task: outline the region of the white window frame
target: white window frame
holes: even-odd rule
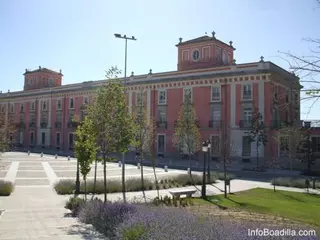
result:
[[[193,88],[191,87],[186,87],[184,88],[183,89],[183,104],[185,101],[185,91],[190,89],[191,91],[191,102],[193,102]]]
[[[188,50],[182,50],[182,61],[189,61],[190,59],[190,51]],[[186,56],[187,54],[187,59],[184,59],[184,53],[187,52],[187,53]]]
[[[218,110],[220,111],[216,111],[219,109],[213,108],[212,107],[211,112],[212,121],[221,121],[221,109]],[[215,116],[214,118],[215,114],[214,115],[215,112],[219,112],[219,119],[215,119]]]
[[[57,98],[56,106],[57,111],[58,110],[62,110],[62,99],[60,98],[58,100]],[[60,108],[58,107],[59,105],[58,103],[60,102]]]
[[[83,104],[85,105],[89,104],[89,96],[83,96]],[[87,103],[85,102],[87,99]]]
[[[35,111],[35,107],[36,109],[35,105],[35,101],[31,101],[30,104],[30,111]]]
[[[61,133],[60,132],[56,132],[56,136],[55,141],[56,139],[55,143],[56,147],[62,146],[61,145]],[[59,145],[57,142],[57,136],[59,133]]]
[[[211,86],[211,102],[216,102],[221,101],[221,85],[217,86]],[[213,90],[215,89],[219,89],[219,99],[213,99],[213,95],[214,91]]]
[[[75,99],[76,98],[73,97],[69,98],[69,109],[75,109]],[[73,103],[73,104],[72,108],[71,106],[71,99]]]
[[[253,111],[252,107],[251,110],[247,110],[250,108],[244,108],[243,113],[243,120],[246,121],[252,121]]]
[[[166,134],[157,134],[157,153],[160,154],[165,154],[166,150]],[[159,136],[164,136],[164,152],[159,152]]]
[[[34,145],[35,140],[35,136],[34,131],[30,131],[29,139],[29,143],[30,145]],[[31,140],[31,136],[33,136],[32,142]]]
[[[167,102],[167,90],[165,89],[159,89],[158,92],[158,104],[161,105],[165,105]],[[160,102],[160,98],[161,92],[164,93],[164,94],[165,97],[164,102]]]
[[[244,83],[246,84],[242,84],[242,89],[241,93],[242,97],[242,100],[252,100],[253,96],[253,87],[251,83]],[[244,95],[244,93],[246,86],[250,86],[250,91],[251,93],[250,98],[245,98],[243,97],[247,95]],[[248,92],[247,90],[246,92]]]
[[[200,60],[201,58],[201,53],[200,49],[196,48],[194,48],[193,50],[192,48],[191,54],[191,58],[193,62],[196,62]],[[199,55],[198,59],[194,59],[193,57],[193,53],[196,51],[200,52],[199,53]]]
[[[249,148],[250,152],[249,150],[249,155],[244,155],[243,152],[244,154],[243,145],[244,145],[243,142],[244,138],[249,138],[249,136],[242,136],[242,149],[241,156],[244,157],[251,157],[252,153],[252,144],[251,144],[249,140],[248,143],[249,141],[250,150]]]
[[[159,122],[161,123],[165,123],[167,120],[167,116],[166,112],[163,112],[159,111]],[[162,121],[162,117],[160,116],[165,116],[164,119],[164,121]]]

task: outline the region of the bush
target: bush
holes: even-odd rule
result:
[[[91,224],[100,232],[109,237],[114,237],[115,233],[116,226],[120,224],[126,218],[129,213],[133,213],[137,211],[138,206],[132,204],[116,203],[105,203],[100,200],[92,200],[87,203],[79,212],[79,218],[82,222],[87,224]]]
[[[274,185],[274,184],[277,186],[294,187],[299,188],[306,188],[306,179],[304,178],[291,178],[279,177],[281,178],[276,178],[271,181],[271,184]],[[316,181],[316,188],[320,188],[320,183],[319,181],[320,180]],[[312,186],[312,181],[310,181],[310,183],[309,187],[311,188]]]
[[[71,210],[72,214],[72,216],[77,216],[80,210],[84,205],[85,204],[85,200],[81,198],[75,197],[70,197],[68,201],[66,203],[65,208]]]
[[[9,196],[14,190],[14,186],[12,182],[0,180],[0,196]]]
[[[216,172],[212,171],[211,173],[212,177],[213,175],[216,179],[224,181],[225,180],[224,173],[222,172]],[[226,176],[227,174],[227,179],[232,180],[233,178],[234,180],[236,176],[233,174],[227,173]]]
[[[58,195],[59,194],[61,195],[66,194],[73,194],[75,190],[76,186],[76,185],[74,180],[67,180],[63,179],[55,183],[54,188]]]
[[[162,196],[159,198],[157,197],[153,199],[152,204],[155,206],[162,206],[179,207],[185,207],[193,205],[191,199],[187,198],[179,198],[172,196],[174,197],[168,196],[167,195],[163,197]]]

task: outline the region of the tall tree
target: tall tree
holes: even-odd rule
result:
[[[151,117],[149,111],[148,113],[147,106],[146,92],[142,89],[137,92],[136,99],[136,104],[133,106],[132,113],[136,126],[135,143],[134,141],[133,147],[135,148],[140,160],[141,184],[144,197],[145,201],[145,192],[143,168],[143,161],[145,157],[153,157],[153,169],[156,185],[158,186],[158,182],[156,173],[155,168],[153,152],[153,144],[156,138],[156,127],[155,120]]]
[[[190,170],[191,168],[191,163],[192,155],[200,150],[200,144],[201,146],[200,138],[200,134],[197,122],[196,112],[192,102],[191,92],[185,95],[184,101],[180,109],[179,114],[174,131],[173,139],[173,143],[176,148],[179,152],[187,152],[189,158]]]
[[[99,88],[97,94],[94,99],[92,104],[86,108],[88,113],[87,118],[92,119],[94,132],[97,140],[97,145],[99,146],[102,157],[104,177],[104,201],[107,202],[107,188],[106,169],[106,165],[107,161],[112,161],[115,159],[110,154],[115,152],[119,150],[119,146],[123,146],[123,135],[128,136],[125,133],[125,126],[121,126],[128,123],[124,120],[119,121],[121,117],[125,116],[122,112],[125,98],[124,95],[124,88],[121,82],[117,78],[116,80],[117,75],[115,75],[115,79],[108,78],[111,74],[117,72],[117,68],[111,68],[107,73],[108,80],[107,84]]]
[[[17,129],[14,123],[12,118],[9,117],[9,113],[10,109],[5,107],[5,103],[2,104],[0,100],[0,108],[1,106],[0,113],[0,152],[4,152],[8,150],[10,144],[12,139],[14,139],[17,131]]]
[[[91,119],[86,118],[77,128],[76,132],[75,151],[77,159],[80,165],[80,172],[83,177],[84,182],[85,200],[87,200],[87,176],[89,173],[91,169],[91,165],[95,159],[98,148],[96,144],[96,139],[94,133],[93,123]]]
[[[266,127],[264,123],[262,114],[258,111],[257,111],[253,114],[252,121],[252,125],[250,131],[249,133],[248,131],[248,136],[250,137],[250,141],[255,143],[256,147],[256,157],[257,171],[259,168],[259,152],[260,146],[266,146],[268,140],[266,132]]]

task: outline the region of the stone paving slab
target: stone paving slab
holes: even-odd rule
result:
[[[4,178],[6,176],[7,172],[8,171],[0,171],[0,178]]]
[[[17,178],[45,178],[47,177],[45,172],[44,172],[42,168],[42,171],[20,171],[20,167],[19,167],[16,177]]]
[[[38,164],[40,165],[25,166],[19,166],[19,171],[22,170],[43,170],[43,169],[42,165]]]
[[[16,179],[15,181],[15,185],[23,186],[38,185],[50,185],[50,183],[48,179],[30,179],[27,178],[23,179]]]
[[[41,166],[41,162],[40,161],[38,162],[28,162],[20,161],[20,162],[19,166],[24,167],[37,167]]]

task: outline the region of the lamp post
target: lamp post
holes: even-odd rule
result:
[[[124,76],[124,86],[126,87],[127,81],[127,41],[130,40],[134,41],[138,40],[133,36],[132,37],[128,37],[125,35],[121,36],[123,35],[116,33],[114,34],[115,38],[125,39],[125,59]],[[125,182],[125,153],[122,153],[122,181]],[[125,198],[125,186],[123,183],[122,188],[122,189],[124,201],[126,201]],[[126,88],[123,88],[125,89],[125,96],[126,94]]]
[[[206,197],[206,154],[208,151],[208,141],[204,141],[202,144],[202,149],[204,158],[203,169],[203,177],[202,182],[201,197],[204,198]]]
[[[211,163],[210,155],[211,145],[211,141],[209,140],[207,141],[208,145],[208,163],[207,167],[208,167],[207,169],[208,183],[211,179],[211,175],[210,170],[211,172],[210,161]]]

